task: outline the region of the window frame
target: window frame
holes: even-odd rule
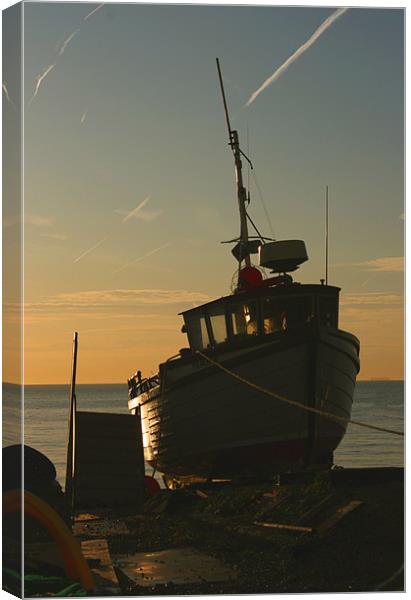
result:
[[[208,322],[207,316],[204,311],[200,311],[194,315],[193,315],[188,318],[184,318],[184,323],[187,330],[187,335],[189,343],[190,349],[194,351],[197,350],[206,350],[210,347],[213,347],[213,339],[210,334],[210,325]],[[193,330],[190,323],[196,320],[198,321],[198,326],[201,332],[201,321],[202,317],[205,322],[209,345],[203,346],[200,348],[193,344]]]
[[[217,342],[214,336],[214,333],[212,325],[211,316],[218,316],[218,314],[214,315],[210,315],[210,312],[212,312],[213,307],[210,307],[210,309],[204,312],[205,317],[206,321],[207,331],[210,339],[210,343],[213,348],[215,348],[225,344],[230,341],[229,331],[228,327],[227,308],[227,304],[225,301],[222,305],[223,310],[220,312],[221,316],[224,316],[225,325],[226,329],[226,340],[222,342]]]
[[[333,329],[338,329],[339,325],[339,300],[337,296],[331,294],[323,293],[316,293],[317,299],[317,316],[318,322],[321,326],[326,327]],[[334,325],[328,325],[323,321],[321,311],[321,299],[325,299],[332,300],[335,304],[335,321]]]
[[[261,334],[264,336],[276,334],[284,330],[279,329],[276,331],[269,333],[264,333],[264,303],[267,299],[276,301],[283,302],[286,310],[286,304],[296,298],[305,300],[309,300],[309,309],[314,318],[319,314],[316,300],[317,294],[313,293],[305,293],[307,294],[271,295],[265,295],[261,297],[259,303],[260,307],[261,327]],[[294,325],[289,323],[288,318],[287,319],[287,326],[285,330],[291,329],[295,327],[304,326],[305,324]]]
[[[226,303],[226,318],[228,338],[228,342],[238,342],[239,340],[254,339],[262,335],[262,320],[260,304],[260,299],[255,297],[248,302],[247,300],[234,300]],[[232,319],[232,315],[231,306],[251,304],[254,303],[256,311],[256,316],[257,330],[256,334],[247,334],[246,337],[240,337],[234,333]]]

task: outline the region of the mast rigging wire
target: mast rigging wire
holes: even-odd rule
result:
[[[264,244],[264,238],[257,228],[255,224],[248,213],[247,211],[246,214],[246,215],[251,224],[256,232],[262,243]]]
[[[270,219],[269,215],[263,196],[260,186],[258,182],[256,174],[254,169],[252,169],[252,173],[259,197],[269,226],[271,235],[274,239],[276,238],[272,223]]]

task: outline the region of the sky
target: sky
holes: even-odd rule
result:
[[[66,383],[69,379],[73,331],[79,331],[78,382],[122,383],[139,368],[145,374],[156,373],[159,363],[187,345],[177,313],[229,292],[236,265],[227,245],[219,243],[237,236],[239,229],[234,173],[214,58],[220,58],[233,127],[239,130],[241,146],[250,157],[276,239],[304,239],[310,259],[294,276],[303,283],[317,283],[324,274],[324,186],[329,185],[330,212],[329,283],[341,287],[340,327],[357,335],[361,342],[361,378],[403,378],[404,111],[403,10],[351,8],[341,15],[282,74],[246,107],[251,95],[335,12],[335,8],[306,8],[58,3],[25,3],[24,8],[24,178],[25,200],[24,235],[25,383]],[[272,234],[254,178],[250,177],[251,200],[250,214],[267,236]],[[5,109],[13,120],[17,83],[9,76]],[[8,236],[17,224],[12,208],[2,224]],[[11,365],[4,370],[3,378],[12,382],[16,376]],[[18,317],[13,298],[8,305],[11,320]]]

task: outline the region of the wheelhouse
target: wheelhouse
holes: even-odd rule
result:
[[[338,329],[338,308],[339,288],[325,285],[294,285],[262,289],[257,292],[241,293],[228,296],[181,313],[184,319],[184,329],[187,334],[191,350],[200,350],[216,348],[229,343],[254,339],[274,335],[278,335],[282,332],[311,325],[315,322],[323,326]]]

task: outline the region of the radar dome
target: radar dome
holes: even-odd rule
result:
[[[261,245],[259,251],[259,262],[260,266],[269,268],[274,272],[282,273],[294,271],[304,262],[308,260],[308,257],[304,241],[300,240],[282,240]]]

